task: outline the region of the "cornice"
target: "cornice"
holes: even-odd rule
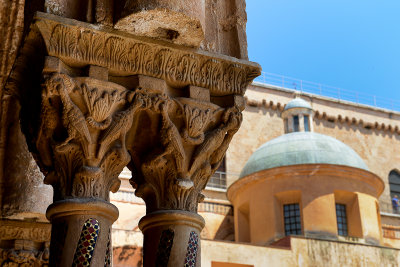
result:
[[[227,198],[233,203],[238,193],[239,192],[250,185],[261,181],[287,178],[291,178],[294,174],[297,176],[307,176],[311,175],[318,176],[329,176],[346,177],[347,179],[351,179],[363,182],[375,189],[377,198],[382,194],[385,185],[381,178],[372,172],[357,168],[347,166],[330,164],[301,164],[295,165],[278,167],[261,171],[236,180],[227,190]]]
[[[18,221],[0,220],[0,240],[13,240],[17,239],[22,240],[29,240],[39,242],[46,242],[50,241],[51,231],[51,225],[47,223],[38,223]]]
[[[400,134],[400,127],[396,125],[396,126],[389,124],[381,123],[377,121],[373,122],[367,122],[361,119],[354,117],[345,116],[341,114],[335,115],[330,115],[325,112],[317,110],[314,110],[314,119],[329,121],[327,122],[339,123],[358,126],[370,130],[375,129],[377,130],[390,132],[391,133]],[[285,104],[280,102],[268,101],[266,99],[258,100],[250,99],[245,96],[246,106],[253,107],[263,108],[281,112],[284,110]]]
[[[40,33],[44,41],[48,55],[60,58],[71,67],[82,66],[82,64],[95,65],[107,68],[111,74],[117,74],[121,76],[135,75],[139,74],[162,79],[175,88],[181,88],[191,85],[210,89],[210,96],[243,95],[250,82],[261,73],[260,66],[256,63],[202,51],[187,47],[171,44],[161,41],[137,36],[106,28],[100,28],[93,25],[38,12],[35,18],[33,29]]]

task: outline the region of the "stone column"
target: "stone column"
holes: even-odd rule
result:
[[[199,47],[204,38],[205,20],[205,1],[191,0],[180,1],[162,0],[127,0],[124,6],[121,10],[116,9],[117,22],[114,28],[133,33],[137,35],[141,35],[174,42],[178,44]]]
[[[10,81],[25,94],[20,95],[30,104],[41,94],[40,112],[28,107],[23,112],[23,124],[30,149],[45,175],[45,183],[53,185],[55,202],[48,207],[47,216],[52,224],[52,239],[50,247],[50,265],[69,266],[85,260],[87,266],[107,266],[110,252],[109,232],[111,225],[118,216],[118,211],[109,201],[109,191],[116,192],[119,187],[118,175],[127,164],[133,173],[132,183],[138,196],[142,197],[146,203],[147,214],[139,224],[145,236],[144,253],[144,266],[200,266],[200,232],[205,222],[197,213],[197,203],[203,199],[201,192],[210,176],[218,167],[233,136],[239,128],[242,118],[241,112],[244,108],[244,93],[247,86],[261,71],[257,64],[224,56],[196,51],[185,47],[128,35],[63,18],[38,13]],[[43,69],[41,80],[36,75],[38,68]],[[40,114],[39,126],[34,118],[36,113]],[[32,61],[32,54],[40,58]],[[44,53],[42,66],[40,52]]]
[[[147,209],[146,216],[141,219],[139,226],[144,234],[144,266],[200,266],[200,233],[205,224],[203,218],[197,214],[197,205],[205,197],[200,193],[205,187],[211,175],[219,166],[233,136],[239,128],[242,120],[241,110],[244,106],[243,98],[227,96],[224,100],[226,107],[222,107],[210,102],[209,91],[205,88],[190,86],[181,90],[187,93],[187,97],[174,97],[167,85],[161,79],[139,78],[139,85],[143,91],[146,100],[146,109],[141,116],[149,121],[147,129],[137,128],[144,132],[141,138],[136,138],[128,145],[132,159],[130,166],[133,173],[132,184],[136,191],[136,195],[144,199]]]
[[[300,132],[304,132],[305,131],[304,122],[304,114],[300,114],[298,115],[299,117],[299,130]]]

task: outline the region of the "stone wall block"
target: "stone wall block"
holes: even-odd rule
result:
[[[179,0],[130,0],[126,2],[123,10],[120,15],[121,17],[116,24],[115,28],[125,31],[141,35],[170,41],[178,44],[198,47],[204,38],[205,16],[205,10],[204,1],[190,0],[185,1]]]

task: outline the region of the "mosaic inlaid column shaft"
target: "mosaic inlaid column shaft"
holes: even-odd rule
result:
[[[50,265],[63,267],[72,266],[76,267],[91,266],[105,266],[109,258],[107,245],[109,238],[109,234],[112,224],[118,217],[118,209],[113,205],[109,203],[96,200],[84,199],[76,199],[59,201],[50,205],[47,211],[47,215],[52,224],[52,235],[50,253]]]
[[[139,226],[144,235],[144,267],[157,266],[163,266],[167,267],[178,266],[190,267],[201,266],[200,247],[200,233],[205,223],[203,218],[199,215],[193,213],[182,211],[159,211],[147,215],[141,219]]]

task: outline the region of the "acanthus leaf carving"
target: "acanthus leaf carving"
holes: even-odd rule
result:
[[[233,107],[224,109],[217,106],[212,106],[208,108],[196,106],[196,102],[175,98],[167,97],[159,103],[157,110],[152,106],[149,110],[159,115],[160,125],[158,137],[161,147],[156,146],[151,153],[147,153],[146,159],[139,163],[140,170],[133,177],[131,183],[137,188],[136,195],[142,197],[145,201],[149,212],[164,209],[170,209],[185,210],[195,212],[197,208],[197,204],[203,197],[201,193],[213,172],[215,172],[222,160],[233,136],[239,128],[242,120],[242,116],[239,108]]]
[[[43,163],[48,168],[45,182],[53,185],[55,192],[55,199],[62,199],[70,197],[93,197],[108,200],[108,192],[118,190],[120,182],[117,176],[131,159],[125,145],[126,135],[130,128],[136,114],[145,107],[145,100],[142,94],[127,90],[122,86],[109,82],[102,82],[93,78],[83,77],[73,78],[63,73],[56,73],[47,78],[43,85],[43,92],[41,126],[36,143]]]
[[[38,14],[36,25],[39,31],[43,34],[49,55],[61,58],[72,64],[85,62],[87,64],[102,66],[111,70],[133,74],[139,74],[162,79],[177,87],[192,85],[208,88],[212,96],[219,96],[235,94],[243,95],[248,84],[261,73],[257,64],[234,59],[229,59],[215,55],[187,51],[154,41],[140,39],[115,32],[111,33],[97,30],[92,28],[70,24],[62,24],[54,19],[45,18]]]

